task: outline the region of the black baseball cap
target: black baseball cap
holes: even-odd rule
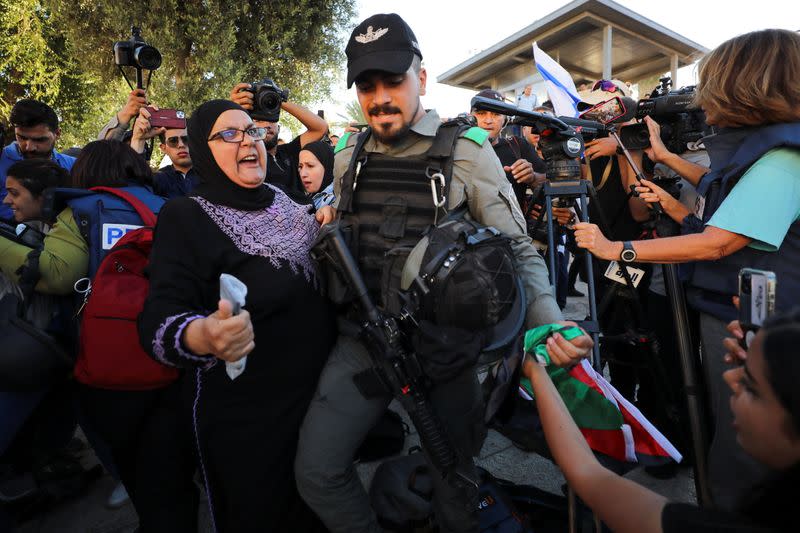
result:
[[[481,97],[496,100],[505,103],[505,98],[497,91],[490,89],[483,89],[476,94],[471,101],[471,108],[475,108],[474,102],[475,97]]]
[[[348,68],[347,87],[351,87],[355,79],[364,72],[371,70],[377,70],[397,74],[406,72],[410,66],[415,55],[422,57],[417,40],[413,32],[406,22],[398,14],[376,14],[363,21],[353,30],[345,50]]]

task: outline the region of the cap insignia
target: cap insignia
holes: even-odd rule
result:
[[[355,40],[360,43],[365,44],[370,43],[376,41],[386,34],[390,30],[387,28],[381,28],[377,30],[373,30],[373,26],[369,26],[366,32],[362,34],[355,36]]]

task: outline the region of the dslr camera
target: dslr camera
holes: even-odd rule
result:
[[[649,98],[644,98],[639,101],[634,118],[641,120],[648,115],[661,126],[661,138],[668,150],[679,155],[691,148],[703,137],[714,131],[706,124],[704,111],[694,106],[695,86],[684,87],[676,90],[671,90],[671,77],[660,78],[660,85],[651,94]],[[650,147],[649,132],[645,123],[623,126],[620,131],[620,139],[628,149],[642,149]]]
[[[158,69],[162,61],[162,57],[158,49],[151,45],[148,45],[141,36],[141,29],[134,26],[132,29],[132,35],[130,39],[126,41],[119,41],[115,42],[113,47],[115,62],[116,66],[123,67],[127,66],[136,68],[138,70],[148,70],[152,71]]]
[[[262,115],[268,122],[278,122],[280,116],[281,106],[282,102],[287,102],[290,92],[286,89],[281,89],[271,78],[265,78],[260,81],[251,83],[249,87],[245,89],[253,94],[253,114]]]

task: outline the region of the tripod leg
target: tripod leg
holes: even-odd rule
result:
[[[704,401],[705,395],[700,386],[697,378],[689,332],[685,298],[675,265],[665,263],[662,267],[666,288],[671,304],[676,331],[676,338],[680,359],[683,381],[687,396],[687,408],[691,430],[692,444],[695,463],[695,479],[698,501],[703,507],[712,504],[707,465],[708,439],[705,422],[705,416],[706,410]]]
[[[575,494],[572,488],[568,484],[567,488],[568,508],[568,521],[569,533],[577,533],[577,511]]]
[[[593,271],[592,256],[588,253],[584,253],[585,257],[587,280],[588,299],[590,316],[592,321],[597,321],[597,314],[596,297]],[[594,342],[592,361],[592,366],[599,370],[601,366],[599,346],[599,336],[598,332],[593,332],[592,335]],[[587,198],[585,193],[581,193],[579,197],[580,204],[581,218],[582,222],[588,222],[588,211]]]
[[[554,293],[555,292],[557,281],[557,276],[555,256],[556,255],[553,220],[552,205],[551,197],[547,194],[545,194],[545,199],[547,218],[548,250],[548,262],[550,278],[550,283],[553,288]]]

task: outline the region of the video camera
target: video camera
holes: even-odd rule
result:
[[[265,78],[260,81],[251,83],[249,87],[244,89],[253,94],[253,114],[263,115],[266,120],[270,122],[278,122],[282,103],[288,101],[289,93],[288,89],[281,89],[271,78]]]
[[[660,85],[651,93],[650,97],[640,99],[634,117],[640,120],[648,115],[661,126],[661,138],[668,150],[674,153],[680,154],[694,147],[701,138],[714,131],[705,123],[705,113],[694,105],[695,86],[684,87],[676,90],[671,90],[671,77],[660,78]],[[630,149],[637,150],[650,147],[649,132],[645,123],[626,126],[620,130],[621,141]]]
[[[539,146],[546,164],[546,176],[548,180],[559,181],[579,179],[581,175],[579,158],[584,148],[584,141],[609,134],[606,126],[598,122],[564,117],[557,118],[539,113],[527,111],[509,104],[485,97],[476,96],[471,101],[471,109],[490,111],[512,117],[511,123],[531,127],[540,135]]]
[[[126,41],[119,41],[115,42],[113,47],[115,63],[122,72],[122,67],[135,67],[137,75],[137,88],[144,88],[142,77],[142,70],[148,70],[152,76],[152,72],[160,67],[162,61],[162,57],[158,49],[153,46],[146,43],[142,37],[140,28],[133,26],[131,30],[132,34],[131,38]]]

